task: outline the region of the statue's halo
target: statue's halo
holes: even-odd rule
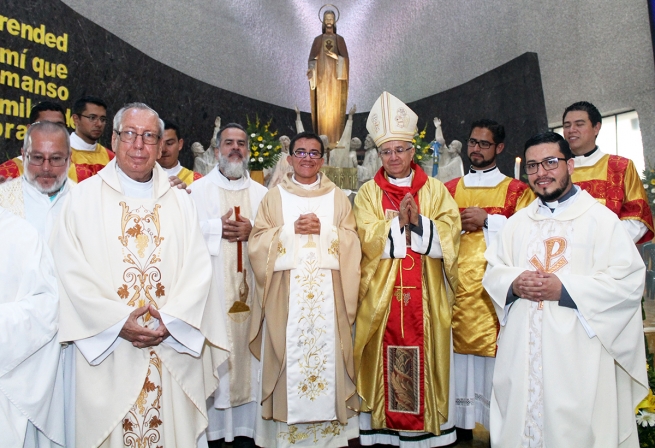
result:
[[[322,13],[325,8],[330,7],[334,8],[336,11],[335,24],[337,23],[340,17],[340,12],[337,6],[333,4],[324,4],[319,10],[318,14],[319,20],[323,23]]]

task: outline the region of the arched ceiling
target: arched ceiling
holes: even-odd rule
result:
[[[551,0],[537,2],[507,1],[416,0],[401,2],[390,0],[356,0],[337,3],[341,13],[337,31],[345,38],[350,56],[350,88],[349,105],[357,104],[358,111],[368,111],[382,90],[388,90],[405,101],[417,100],[463,83],[528,51],[538,52],[549,120],[553,123],[566,105],[582,98],[594,100],[603,111],[630,108],[629,99],[645,91],[652,92],[655,84],[646,1],[628,0],[620,2]],[[62,0],[70,7],[152,57],[186,74],[215,86],[273,104],[307,111],[309,107],[308,84],[306,78],[307,59],[312,41],[322,31],[317,12],[324,2],[315,0],[188,0],[116,0],[109,2],[81,0]]]

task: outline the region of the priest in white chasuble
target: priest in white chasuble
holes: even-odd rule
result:
[[[221,316],[219,303],[207,299],[211,278],[211,262],[200,229],[194,204],[186,192],[171,188],[166,173],[155,163],[161,152],[163,125],[156,112],[143,103],[131,103],[115,115],[112,145],[118,156],[96,175],[70,192],[51,241],[59,278],[61,302],[59,339],[63,342],[73,341],[77,349],[75,367],[76,447],[141,447],[206,445],[205,431],[207,424],[206,399],[217,387],[218,379],[201,357],[206,338],[213,346],[228,348],[225,326],[215,324],[215,316]]]
[[[311,133],[300,133],[291,140],[289,162],[294,168],[276,188],[269,191],[261,203],[248,244],[249,257],[256,277],[257,299],[253,312],[250,349],[262,363],[262,418],[256,440],[258,445],[267,447],[286,446],[311,446],[334,447],[347,446],[348,440],[358,436],[357,414],[359,403],[355,387],[351,328],[354,322],[357,304],[357,288],[360,278],[360,247],[350,203],[346,195],[320,172],[325,149],[319,137]]]
[[[371,181],[364,184],[356,196],[354,210],[362,246],[362,275],[356,324],[355,359],[358,392],[362,399],[362,413],[360,417],[360,441],[365,445],[380,443],[393,445],[440,446],[456,441],[451,394],[451,325],[452,305],[457,284],[457,257],[461,227],[457,205],[441,182],[427,176],[419,166],[413,163],[414,149],[411,144],[418,117],[410,108],[388,92],[384,92],[371,109],[367,122],[367,129],[378,147],[383,166]]]
[[[61,348],[57,338],[58,320],[58,292],[53,261],[47,246],[34,228],[25,220],[0,207],[0,232],[6,239],[0,261],[0,374],[0,446],[9,448],[65,447],[64,422],[63,375],[59,365]]]
[[[218,165],[204,177],[191,185],[191,196],[197,206],[201,229],[210,254],[213,273],[209,299],[220,303],[222,315],[213,324],[226,326],[230,347],[230,357],[218,366],[219,386],[208,402],[209,425],[207,430],[208,440],[224,439],[231,443],[235,437],[247,437],[254,440],[259,406],[258,398],[260,363],[249,351],[249,336],[255,290],[255,281],[248,257],[248,240],[259,205],[268,190],[263,186],[251,180],[248,174],[249,146],[247,133],[241,125],[229,123],[218,132],[215,152]],[[209,345],[209,350],[224,359],[222,349]],[[239,443],[251,443],[237,439]]]
[[[493,300],[501,326],[493,382],[490,423],[491,445],[498,447],[639,447],[634,409],[648,392],[641,305],[645,279],[645,266],[629,234],[615,214],[571,181],[574,168],[573,155],[566,141],[559,134],[548,132],[532,137],[525,145],[525,168],[530,186],[539,198],[512,216],[485,254],[489,266],[482,282]]]

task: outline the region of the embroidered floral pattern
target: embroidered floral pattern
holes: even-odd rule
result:
[[[154,351],[150,351],[150,363],[146,378],[142,389],[134,405],[123,420],[122,425],[124,433],[123,438],[124,445],[127,447],[142,448],[162,448],[162,445],[155,445],[161,440],[161,435],[160,430],[163,423],[161,419],[160,404],[162,392],[161,382],[162,368],[161,360]]]
[[[338,422],[332,421],[333,422],[316,423],[304,425],[288,425],[288,432],[281,432],[278,434],[278,438],[289,440],[289,443],[293,444],[313,437],[313,442],[318,443],[320,439],[324,439],[331,436],[339,436],[344,426]]]
[[[340,254],[339,249],[339,241],[340,240],[336,239],[331,242],[330,246],[327,250],[328,254],[332,255],[336,258],[338,258]]]
[[[301,307],[302,313],[298,323],[303,324],[298,341],[298,347],[302,347],[303,355],[299,362],[300,369],[304,378],[298,385],[298,392],[301,397],[306,397],[313,401],[318,396],[327,394],[328,384],[322,374],[326,369],[328,359],[322,338],[326,331],[325,326],[320,323],[326,319],[320,311],[320,304],[325,300],[324,293],[319,287],[319,276],[325,278],[325,274],[319,269],[317,257],[312,253],[305,259],[304,264],[303,274],[296,276],[302,288],[302,294],[298,299],[298,303]]]
[[[281,241],[278,241],[277,252],[279,257],[286,254],[286,250]]]

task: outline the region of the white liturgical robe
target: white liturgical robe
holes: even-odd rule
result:
[[[240,436],[254,438],[257,420],[260,416],[258,398],[260,370],[260,362],[249,352],[249,334],[255,288],[254,276],[247,255],[247,242],[230,242],[222,237],[223,227],[221,217],[232,209],[231,220],[235,220],[234,207],[239,205],[241,216],[253,221],[260,203],[268,189],[256,182],[252,181],[247,174],[236,181],[227,179],[216,166],[213,170],[190,186],[191,196],[197,207],[201,230],[210,254],[213,272],[209,298],[221,304],[221,315],[212,316],[212,324],[222,326],[227,329],[231,352],[229,358],[218,366],[219,386],[208,402],[209,425],[207,430],[208,440],[224,439],[227,443]],[[243,273],[237,273],[238,244],[242,244]],[[245,295],[242,301],[241,290]]]
[[[641,302],[645,278],[645,266],[629,235],[615,214],[582,190],[564,202],[545,204],[538,199],[511,217],[485,254],[489,265],[482,283],[492,298],[501,325],[491,400],[491,444],[498,447],[639,447],[634,408],[648,393]],[[573,303],[551,301],[535,302],[520,298],[507,302],[512,283],[522,272],[538,270],[555,274],[562,283],[563,299],[568,294]]]
[[[64,446],[63,375],[59,368],[60,346],[57,339],[58,295],[53,262],[49,251],[35,229],[24,220],[0,207],[0,232],[6,239],[0,263],[0,347],[0,446],[10,448]]]
[[[195,206],[185,191],[171,188],[165,172],[156,164],[150,182],[138,183],[126,176],[113,160],[100,172],[73,190],[64,206],[51,243],[59,275],[61,302],[60,341],[74,341],[76,348],[76,443],[77,447],[100,446],[115,447],[130,443],[142,447],[171,446],[193,447],[204,436],[207,420],[205,401],[218,385],[217,376],[200,357],[205,337],[216,347],[227,348],[225,327],[211,325],[210,316],[218,312],[218,304],[207,298],[211,275],[210,259],[198,224]],[[159,310],[163,321],[171,335],[157,346],[140,349],[118,336],[123,324],[134,309],[148,304]],[[148,313],[137,320],[141,325],[156,329],[160,322]]]

